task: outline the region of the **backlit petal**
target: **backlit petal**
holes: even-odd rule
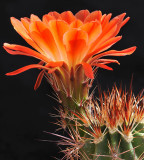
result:
[[[49,61],[52,61],[45,56],[29,48],[23,46],[17,45],[12,44],[4,43],[4,49],[9,53],[13,55],[22,55],[31,56],[41,60],[47,63],[49,63]]]
[[[28,33],[27,33],[25,28],[22,24],[21,21],[20,21],[17,19],[13,17],[11,17],[11,22],[15,30],[22,36],[26,38],[29,38]]]
[[[81,10],[75,14],[75,17],[83,22],[84,22],[85,18],[91,13],[87,10]]]
[[[83,25],[82,21],[78,20],[73,21],[70,25],[70,28],[78,28]]]
[[[86,32],[82,30],[74,29],[72,29],[70,30],[64,34],[63,41],[64,44],[66,48],[68,58],[70,66],[74,66],[79,62],[80,62],[83,57],[86,53],[84,53],[88,50],[86,50],[88,38],[88,36]]]
[[[21,21],[26,30],[29,32],[30,19],[29,19],[25,17],[26,18],[21,18]]]
[[[122,14],[118,16],[117,16],[119,20],[117,24],[117,28],[116,31],[113,36],[116,36],[119,32],[122,26],[122,24],[123,20],[126,15],[126,13],[124,13]],[[128,20],[127,18],[126,22],[124,22],[125,24]]]
[[[31,14],[30,19],[32,21],[41,21],[39,17],[33,14]]]
[[[31,69],[35,68],[48,70],[48,68],[44,66],[37,64],[30,64],[32,65],[28,65],[18,69],[12,72],[7,73],[6,75],[10,76],[19,74],[28,70]]]
[[[37,45],[31,38],[28,33],[26,29],[20,21],[13,17],[11,17],[11,22],[15,30],[24,38],[26,42],[32,46],[34,48],[40,52],[42,52],[42,51]]]
[[[106,28],[111,18],[112,14],[111,13],[107,15],[102,19],[102,20],[101,24],[103,29]]]
[[[50,62],[45,66],[51,68],[57,67],[61,67],[62,66],[64,62],[62,61],[59,61],[55,62]]]
[[[119,41],[122,37],[123,36],[117,36],[119,37],[114,37],[110,39],[101,45],[92,52],[86,55],[86,58],[85,56],[84,61],[88,60],[88,59],[94,55],[106,50],[112,46],[114,44]]]
[[[67,61],[67,56],[65,48],[63,42],[63,37],[64,33],[68,31],[69,27],[69,26],[66,22],[59,20],[52,20],[54,21],[50,21],[49,24],[49,28],[54,38],[56,44],[60,53],[61,57],[61,59],[63,59],[66,63]]]
[[[91,65],[87,63],[82,63],[84,70],[86,76],[91,79],[94,79],[93,71]]]
[[[77,66],[81,65],[81,69],[84,69],[85,74],[80,77],[85,77],[85,75],[92,80],[94,78],[92,66],[94,66],[94,73],[98,67],[110,70],[112,70],[112,68],[106,65],[110,63],[115,63],[119,64],[118,60],[108,59],[101,59],[102,57],[107,56],[123,56],[132,54],[135,51],[136,47],[133,47],[120,51],[113,50],[105,51],[121,39],[121,36],[117,36],[117,35],[122,27],[124,25],[128,22],[129,18],[124,19],[126,13],[121,14],[115,17],[110,21],[112,14],[105,15],[107,14],[102,15],[101,11],[95,11],[91,13],[87,10],[82,10],[73,15],[72,11],[65,11],[60,14],[57,12],[50,12],[42,17],[42,21],[38,16],[31,14],[30,18],[23,17],[20,21],[12,17],[11,20],[12,24],[17,32],[37,51],[35,51],[29,48],[17,45],[4,44],[4,47],[7,52],[13,55],[22,55],[31,56],[41,60],[40,64],[36,64],[27,66],[15,71],[7,74],[10,75],[17,74],[29,69],[34,68],[42,69],[43,70],[47,70],[46,74],[55,72],[59,75],[57,72],[62,73],[61,78],[67,80],[62,83],[69,83],[68,77],[76,76],[75,71]],[[36,84],[36,89],[40,84],[44,73],[41,72],[38,77]],[[50,75],[53,77],[55,74]]]
[[[118,42],[120,39],[121,41],[122,36],[117,36],[119,37],[114,37],[110,39],[103,44],[94,51],[96,53],[98,53],[108,49],[114,44]]]
[[[102,15],[101,11],[95,11],[91,13],[86,17],[86,18],[84,22],[86,23],[89,22],[97,20],[97,21],[101,21]]]
[[[33,64],[25,66],[12,72],[7,73],[6,75],[10,76],[19,74],[26,71],[30,69],[34,69],[35,68],[40,69],[49,70],[49,68],[56,67],[61,67],[63,64],[63,62],[55,62],[57,63],[53,62],[51,62],[45,66],[37,64]]]
[[[136,49],[135,45],[134,47],[131,47],[127,49],[120,51],[112,50],[102,53],[99,54],[94,57],[93,59],[98,59],[105,56],[122,56],[131,55]]]
[[[97,21],[93,21],[95,22],[90,22],[85,24],[80,27],[80,29],[81,29],[87,32],[89,40],[89,43],[91,43],[97,39],[97,38],[102,32],[101,24]]]
[[[55,42],[52,34],[48,28],[44,23],[37,21],[33,22],[32,22],[30,26],[30,32],[31,30],[30,34],[31,36],[40,47],[45,53],[46,57],[47,56],[54,61],[56,60],[60,60],[61,58],[59,53]]]
[[[55,18],[56,19],[61,19],[61,16],[58,12],[54,11],[55,12],[50,12],[47,14]]]
[[[95,63],[91,65],[95,66],[105,69],[110,70],[114,70],[112,68],[104,64],[96,63]]]
[[[49,21],[54,20],[56,19],[52,16],[48,14],[47,14],[43,16],[42,21],[46,24],[50,23],[49,22]]]
[[[66,12],[62,12],[61,15],[62,20],[66,21],[68,24],[72,23],[75,19],[76,21],[76,19],[72,12],[70,11],[64,11]]]
[[[115,18],[111,21],[110,22],[104,30],[103,28],[102,34],[98,37],[96,41],[94,41],[89,52],[92,52],[93,51],[99,46],[108,40],[113,37],[116,32],[117,28],[117,23],[119,20],[119,18]]]
[[[116,63],[120,65],[120,64],[117,60],[111,59],[100,59],[96,60],[96,63],[108,64],[111,63]]]

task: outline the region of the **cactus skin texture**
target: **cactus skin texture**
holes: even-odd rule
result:
[[[61,120],[64,119],[65,121],[65,130],[68,131],[70,138],[71,139],[67,140],[62,137],[62,142],[59,143],[59,145],[65,145],[69,146],[63,151],[65,155],[62,159],[79,160],[79,159],[84,160],[140,160],[144,159],[144,125],[143,121],[144,117],[144,101],[143,92],[141,92],[135,97],[132,91],[132,85],[130,85],[129,91],[123,91],[121,86],[118,90],[115,84],[111,92],[109,91],[102,93],[99,88],[99,96],[96,100],[91,96],[85,101],[80,105],[76,104],[75,103],[76,107],[72,109],[65,109],[65,106],[62,111],[66,110],[65,114],[65,118],[61,116]],[[65,144],[65,140],[67,143]]]
[[[144,148],[144,139],[142,135],[132,140],[132,142],[128,142],[117,132],[113,134],[107,133],[107,134],[103,140],[99,143],[97,144],[85,143],[84,147],[80,150],[84,150],[84,152],[88,155],[90,155],[87,157],[91,160],[97,160],[95,159],[102,160],[118,160],[116,159],[122,160],[120,159],[129,160],[142,160],[144,157],[141,156],[143,156]],[[81,157],[81,159],[86,160],[87,158],[85,157]]]

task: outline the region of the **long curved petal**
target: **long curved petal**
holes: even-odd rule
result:
[[[110,39],[101,45],[92,52],[87,54],[83,60],[84,61],[86,61],[90,58],[96,54],[97,54],[108,49],[113,45],[119,41],[120,39],[121,41],[122,36],[117,36],[119,37],[114,37]]]
[[[52,60],[49,59],[45,56],[29,48],[23,46],[17,45],[12,44],[4,43],[4,46],[3,46],[6,51],[10,54],[15,55],[22,55],[31,56],[41,60],[47,63],[48,63]]]
[[[91,47],[89,52],[93,52],[96,48],[111,38],[112,38],[117,29],[117,24],[119,20],[119,18],[117,17],[115,18],[108,23],[103,30],[101,35],[94,41]]]
[[[35,68],[48,70],[48,68],[44,66],[37,64],[30,64],[32,65],[28,65],[23,67],[11,72],[5,74],[9,76],[10,76],[19,74],[28,70],[31,69]]]
[[[108,24],[111,18],[112,14],[110,12],[109,14],[105,16],[102,20],[101,25],[102,25],[102,29],[105,29],[103,28],[107,27]]]
[[[112,63],[116,63],[120,65],[119,61],[112,59],[99,59],[89,64],[98,63],[107,64]]]
[[[27,30],[22,23],[22,22],[17,19],[13,17],[11,17],[11,22],[14,28],[17,32],[17,33],[21,35],[27,43],[40,52],[43,52],[39,47],[31,38],[29,35],[28,31]]]
[[[136,50],[136,46],[132,47],[131,47],[127,49],[120,51],[115,50],[111,50],[106,52],[101,53],[93,57],[90,61],[92,62],[99,59],[100,58],[106,56],[123,56],[130,55]],[[85,62],[84,59],[83,61]],[[87,60],[86,58],[85,60]]]
[[[123,56],[130,55],[136,50],[136,46],[132,47],[131,47],[127,49],[120,51],[112,50],[105,52],[99,54],[94,57],[93,59],[98,59],[105,56]]]
[[[114,70],[112,68],[104,64],[96,63],[95,63],[91,65],[95,66],[105,69],[110,70]]]
[[[59,62],[51,62],[48,64],[44,66],[37,64],[33,64],[25,66],[14,71],[7,73],[6,75],[10,76],[19,74],[26,71],[30,69],[36,68],[40,69],[49,70],[49,68],[58,67],[62,66],[63,64],[63,62],[61,61]]]

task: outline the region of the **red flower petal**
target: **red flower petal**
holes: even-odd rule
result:
[[[101,24],[103,29],[106,27],[107,27],[108,24],[111,18],[112,14],[111,13],[107,15],[102,19],[102,20]]]
[[[55,11],[54,12],[50,12],[47,14],[55,18],[56,19],[61,19],[61,17],[59,13]]]
[[[56,67],[60,67],[65,63],[62,61],[58,61],[56,62],[50,62],[45,66],[48,67],[52,68]]]
[[[3,46],[5,50],[9,53],[13,55],[22,55],[31,56],[41,60],[47,63],[48,63],[52,60],[49,59],[45,56],[29,48],[23,46],[17,45],[12,44],[4,43],[4,46]]]
[[[123,20],[126,15],[126,13],[124,13],[116,17],[120,18],[119,19],[118,23],[117,24],[117,28],[113,36],[116,36],[119,32],[122,27]],[[127,23],[127,20],[126,21]]]
[[[91,13],[86,17],[86,18],[84,22],[87,23],[88,22],[95,21],[96,20],[101,21],[102,15],[101,11],[95,11]]]
[[[19,74],[20,73],[21,73],[30,69],[36,68],[40,69],[49,70],[49,68],[58,67],[62,66],[63,64],[63,62],[59,61],[61,62],[51,62],[48,64],[44,66],[37,64],[33,64],[25,66],[12,72],[7,73],[6,75],[10,76]]]
[[[70,28],[78,28],[84,24],[79,20],[76,20],[74,21],[70,24]]]
[[[7,73],[6,75],[10,76],[19,74],[30,69],[31,69],[35,68],[48,70],[48,68],[44,66],[37,64],[30,64],[32,65],[28,65],[23,67],[11,72]]]
[[[116,33],[117,25],[117,24],[119,20],[119,18],[115,18],[109,22],[107,26],[104,26],[106,27],[102,30],[102,34],[95,40],[97,41],[94,41],[91,47],[90,52],[92,52],[98,47],[111,38],[114,37],[115,31]]]
[[[93,71],[91,65],[87,63],[84,63],[83,61],[82,65],[84,69],[85,74],[88,78],[93,79],[94,79]]]
[[[114,37],[110,39],[104,43],[94,51],[92,52],[95,53],[93,52],[98,53],[108,49],[113,45],[119,41],[120,39],[121,41],[122,36],[116,36],[118,37]],[[91,54],[92,56],[92,53]]]
[[[99,59],[94,62],[98,63],[107,64],[112,63],[116,63],[120,65],[120,64],[117,60],[111,59]]]
[[[110,39],[98,47],[92,52],[86,55],[86,58],[85,56],[84,61],[88,60],[88,59],[94,55],[95,55],[101,52],[106,50],[116,43],[117,42],[123,37],[121,36],[117,36],[119,37],[114,37]]]
[[[72,12],[70,11],[64,11],[66,12],[62,12],[61,15],[62,20],[66,21],[68,24],[72,23],[75,19],[76,21],[76,19]]]
[[[25,18],[21,18],[21,21],[26,30],[29,32],[30,18],[29,20],[26,16]]]
[[[50,21],[49,24],[49,28],[54,38],[56,44],[60,53],[61,57],[61,59],[65,61],[66,63],[67,61],[67,56],[65,48],[63,42],[63,37],[64,33],[68,31],[69,27],[69,25],[65,22],[61,20],[52,20],[54,21]]]
[[[95,63],[91,65],[95,66],[105,69],[110,70],[114,70],[112,68],[104,64],[96,63]]]
[[[84,22],[85,18],[91,13],[87,10],[81,10],[75,14],[75,17],[83,22]]]
[[[86,53],[87,49],[86,51],[87,40],[88,42],[88,36],[86,32],[82,30],[76,29],[72,29],[70,30],[64,34],[63,41],[64,44],[66,48],[68,60],[69,60],[69,63],[71,67],[74,66],[80,62],[83,57]]]
[[[44,52],[46,55],[47,56],[53,60],[60,60],[60,55],[56,45],[55,41],[51,32],[45,24],[41,22],[37,21],[33,22],[32,22],[30,26],[30,32],[31,30],[30,34],[31,36]]]
[[[49,21],[54,20],[56,19],[52,16],[48,14],[47,14],[43,16],[42,21],[46,24],[50,23],[49,22]]]
[[[39,17],[33,14],[31,14],[30,19],[32,21],[41,21]]]
[[[42,52],[42,51],[37,44],[33,41],[29,35],[29,32],[28,34],[27,30],[20,21],[13,17],[11,17],[11,22],[14,28],[17,32],[18,33],[24,38],[26,42],[32,46],[34,48],[40,52]]]
[[[39,87],[41,83],[42,79],[44,75],[44,70],[42,70],[39,74],[36,81],[34,88],[34,90],[37,90]]]
[[[130,17],[128,17],[122,22],[121,27],[122,27],[129,21]]]
[[[102,53],[99,54],[94,57],[99,58],[100,58],[104,56],[122,56],[131,55],[136,49],[135,45],[134,47],[131,47],[127,49],[120,51],[112,50]]]
[[[87,32],[88,36],[89,43],[91,43],[97,39],[97,38],[102,32],[101,24],[97,21],[93,21],[95,22],[90,22],[85,24],[80,27],[80,29],[81,29]]]

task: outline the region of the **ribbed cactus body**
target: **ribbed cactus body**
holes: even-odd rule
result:
[[[72,139],[72,142],[70,141],[67,142],[68,146],[66,154],[66,158],[71,160],[75,159],[86,160],[122,160],[120,159],[127,160],[142,160],[144,152],[144,125],[143,121],[144,113],[143,98],[141,92],[136,98],[132,93],[131,87],[128,92],[122,90],[120,87],[119,91],[115,85],[111,92],[106,93],[105,91],[103,95],[99,93],[98,101],[93,99],[90,96],[86,101],[82,101],[81,105],[73,101],[73,97],[66,97],[65,101],[70,104],[73,104],[73,106],[68,108],[64,106],[64,111],[68,111],[65,117],[66,126]]]
[[[142,155],[144,151],[144,135],[143,133],[139,133],[134,134],[135,138],[130,142],[128,142],[124,139],[122,135],[117,132],[113,134],[112,134],[108,132],[100,143],[96,144],[89,142],[91,141],[85,142],[85,144],[81,150],[84,153],[86,153],[87,157],[83,155],[81,157],[82,160],[85,160],[89,158],[91,160],[97,160],[95,159],[102,160],[115,160],[119,159],[130,160],[142,160],[144,157],[142,157]],[[133,132],[135,133],[135,131]]]

